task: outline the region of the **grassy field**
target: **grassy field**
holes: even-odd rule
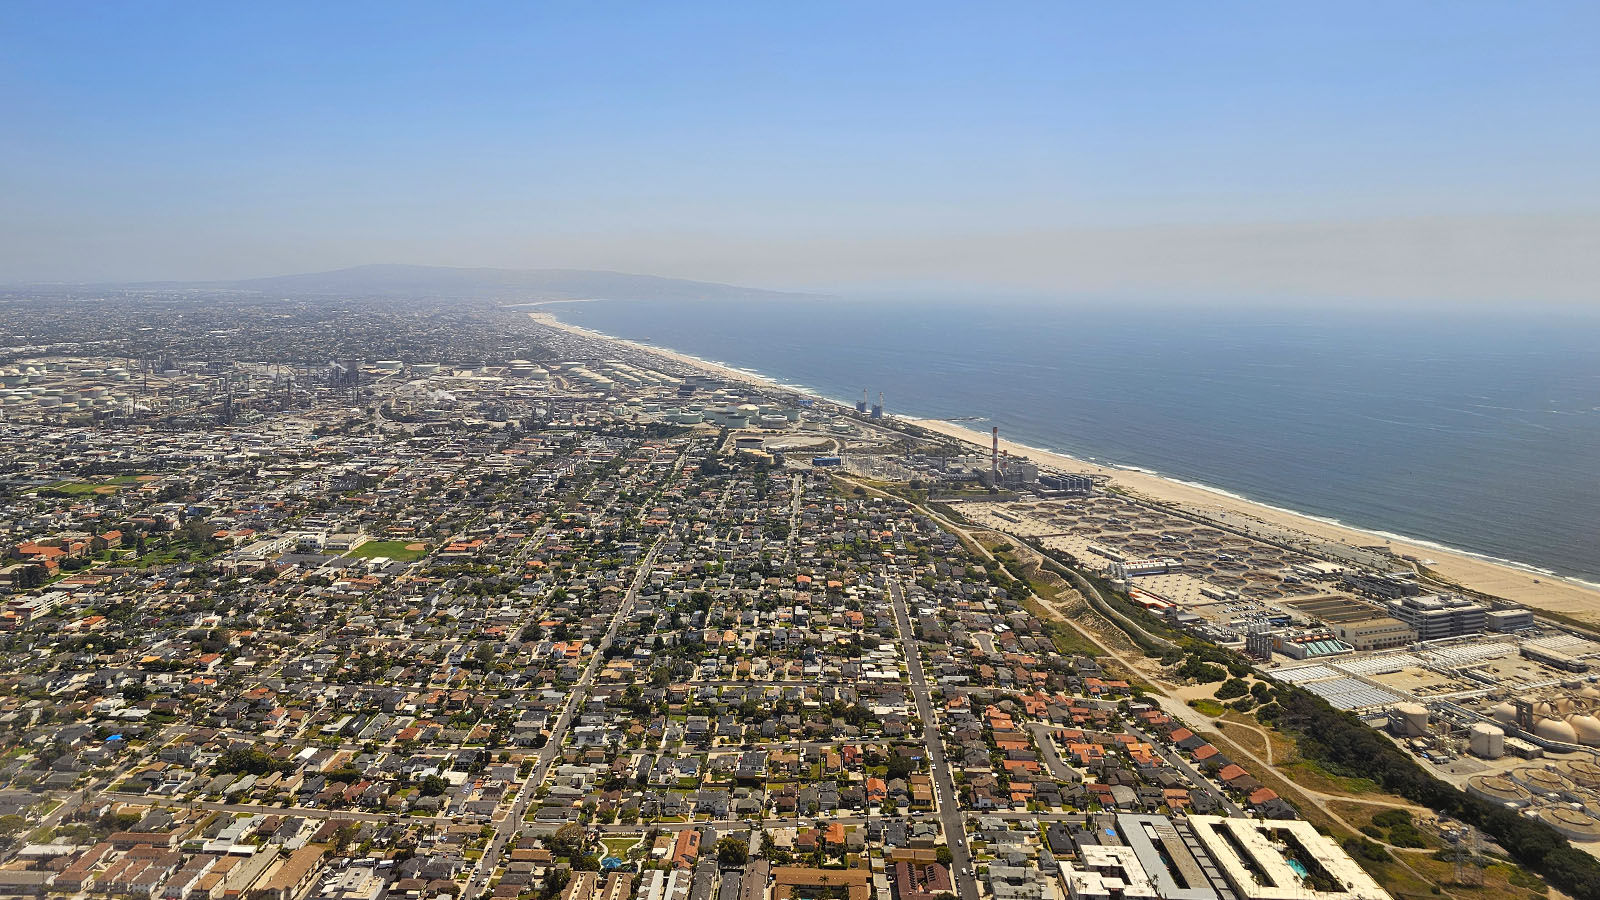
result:
[[[103,484],[96,482],[72,481],[61,481],[38,488],[37,492],[41,494],[76,496],[84,496],[99,493],[108,493],[116,490],[116,486]]]
[[[396,541],[369,541],[360,545],[346,555],[362,558],[384,557],[399,561],[410,562],[426,556],[428,552],[426,545],[421,545],[414,542],[394,540]]]
[[[44,494],[75,496],[82,496],[113,493],[124,486],[138,483],[142,477],[137,475],[120,475],[104,480],[66,480],[35,488],[35,493]]]

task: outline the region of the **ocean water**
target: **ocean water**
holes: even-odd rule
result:
[[[604,300],[548,306],[564,321],[746,369],[846,402],[883,391],[889,412],[964,421],[978,431],[997,425],[1009,439],[1104,463],[1135,467],[1362,528],[1419,539],[1592,581],[1600,581],[1600,315],[1495,312],[1163,309],[1093,305],[829,299],[772,302]]]

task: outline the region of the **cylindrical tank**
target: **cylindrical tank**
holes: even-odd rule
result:
[[[1486,759],[1498,759],[1504,755],[1504,730],[1494,726],[1480,723],[1472,725],[1469,731],[1469,750],[1473,755]]]
[[[1429,716],[1427,708],[1421,704],[1408,702],[1399,704],[1395,708],[1395,715],[1392,720],[1400,733],[1404,736],[1411,737],[1426,735]]]
[[[1469,779],[1467,786],[1468,793],[1476,795],[1495,803],[1503,804],[1514,808],[1526,805],[1531,799],[1530,793],[1520,785],[1502,775],[1477,775]]]
[[[1586,759],[1576,759],[1567,764],[1567,774],[1579,785],[1590,788],[1600,787],[1600,764],[1595,761]]]

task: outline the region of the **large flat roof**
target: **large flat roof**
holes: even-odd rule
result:
[[[1171,822],[1163,816],[1136,814],[1119,814],[1117,820],[1124,842],[1130,848],[1164,900],[1217,900],[1218,895],[1211,887],[1200,866],[1179,838]],[[1185,884],[1179,883],[1180,876]]]
[[[1310,823],[1302,820],[1259,821],[1251,819],[1214,816],[1189,816],[1188,823],[1239,896],[1253,900],[1392,900],[1389,894],[1334,842],[1319,833]],[[1302,865],[1317,863],[1342,889],[1320,891],[1290,865],[1285,850],[1295,850],[1294,844],[1300,845],[1296,854]]]

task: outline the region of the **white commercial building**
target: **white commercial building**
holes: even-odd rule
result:
[[[1059,862],[1060,875],[1072,900],[1158,900],[1156,889],[1132,847],[1124,846],[1086,845],[1080,849],[1081,867],[1067,862]]]
[[[1245,900],[1391,900],[1390,895],[1333,841],[1316,831],[1311,824],[1302,820],[1259,820],[1213,816],[1189,816],[1187,822],[1236,893]]]

